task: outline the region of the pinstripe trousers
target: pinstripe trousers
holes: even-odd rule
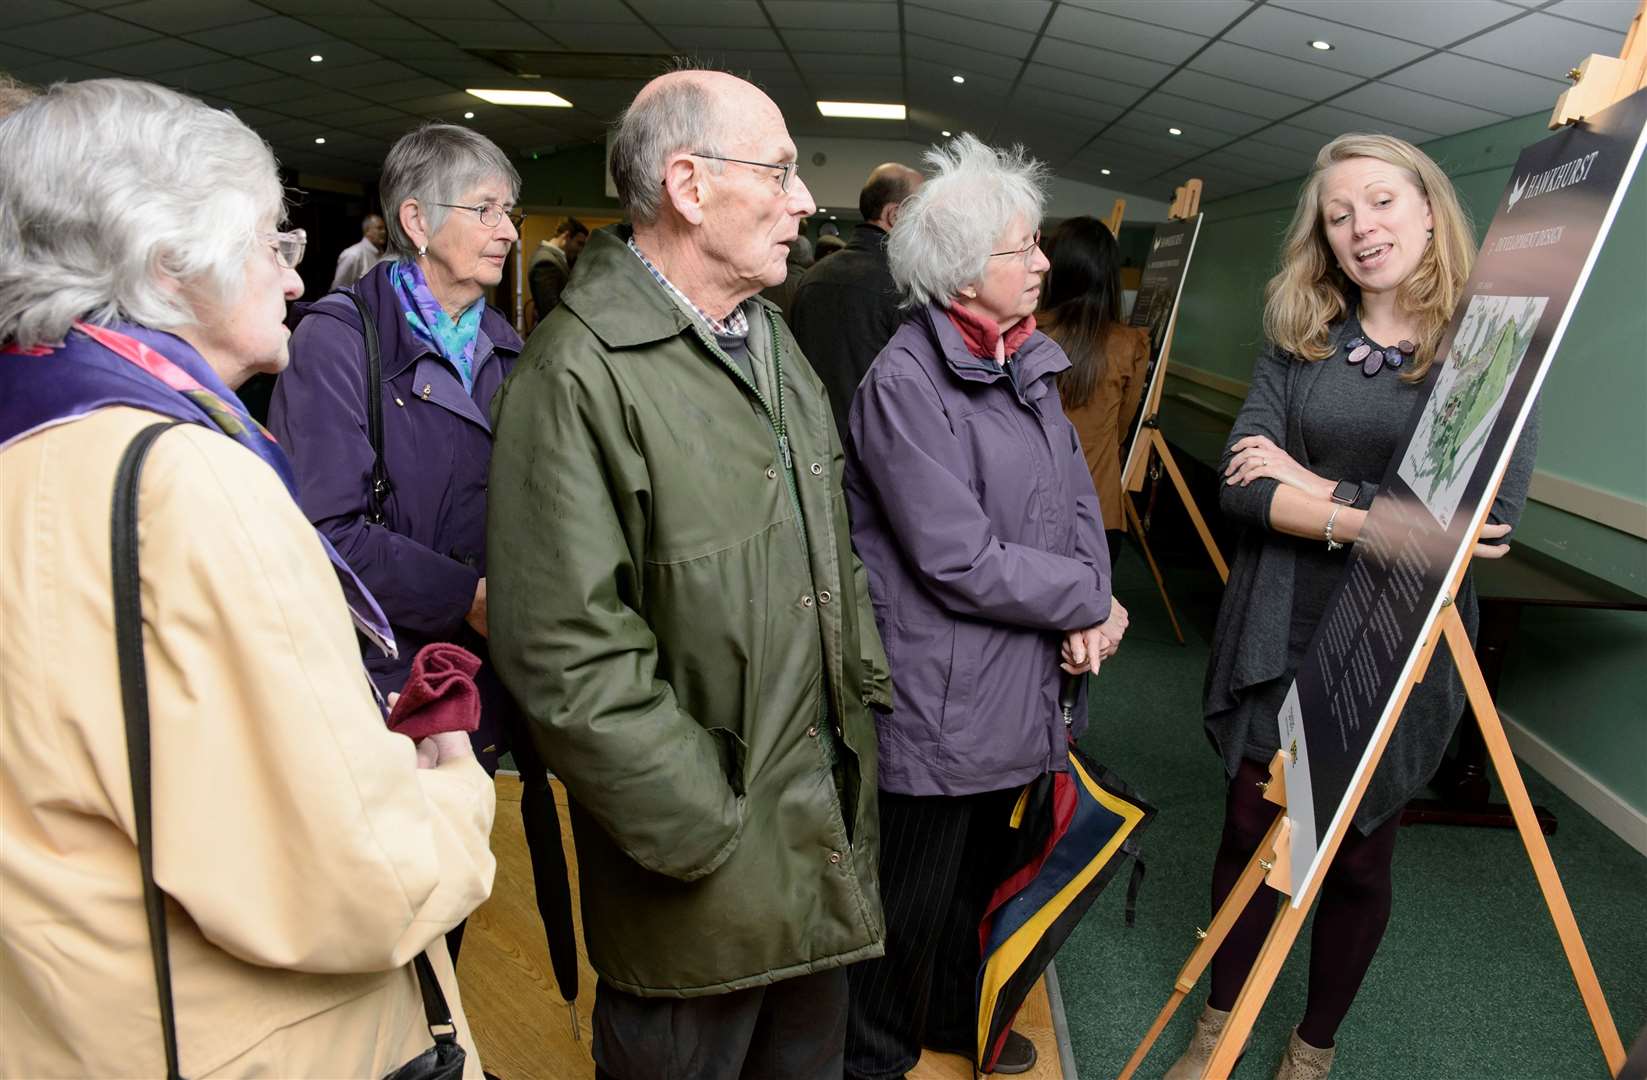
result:
[[[845,1075],[850,1080],[895,1080],[915,1066],[923,1046],[973,1055],[977,1026],[976,981],[980,955],[978,928],[987,899],[1008,869],[1000,865],[1010,841],[1009,816],[1021,788],[963,796],[913,796],[884,792],[879,795],[881,839],[880,882],[886,921],[886,954],[848,968],[849,996]]]

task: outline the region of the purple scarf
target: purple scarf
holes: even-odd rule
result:
[[[11,346],[0,351],[0,450],[36,431],[82,418],[101,408],[121,405],[135,407],[216,430],[250,450],[274,470],[296,502],[295,476],[286,454],[193,347],[174,335],[124,323],[107,328],[78,323],[62,346],[24,350]],[[356,627],[388,656],[397,655],[389,623],[374,597],[319,531],[315,532],[334,568]]]

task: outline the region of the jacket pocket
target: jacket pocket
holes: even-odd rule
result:
[[[723,767],[729,784],[735,795],[742,797],[746,794],[745,778],[748,750],[747,745],[741,737],[730,729],[722,727],[712,727],[705,730],[716,739],[721,755]]]

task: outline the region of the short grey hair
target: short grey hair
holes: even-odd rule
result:
[[[671,156],[682,151],[721,154],[722,111],[713,94],[698,80],[683,77],[659,85],[630,105],[618,120],[609,165],[620,202],[633,223],[647,225],[656,222],[663,206],[664,165]],[[708,169],[717,174],[725,169],[722,162],[709,160]]]
[[[484,136],[462,125],[428,123],[401,137],[390,150],[384,164],[379,187],[390,251],[407,260],[417,256],[417,246],[403,230],[399,208],[408,198],[417,201],[431,235],[440,229],[451,209],[439,204],[456,202],[477,185],[496,176],[510,184],[510,201],[518,199],[521,183],[518,172],[501,148]]]
[[[0,341],[28,347],[61,343],[77,319],[100,324],[128,321],[159,330],[174,330],[200,321],[187,299],[167,282],[206,285],[208,295],[227,305],[244,289],[247,260],[253,254],[259,230],[275,229],[284,216],[284,199],[275,159],[267,144],[243,122],[196,99],[150,83],[119,79],[59,83],[0,121]]]
[[[933,174],[903,205],[886,246],[893,278],[906,295],[905,305],[946,304],[964,287],[981,279],[994,245],[1017,217],[1037,228],[1044,212],[1047,169],[1018,145],[1007,149],[991,147],[965,132],[944,146],[934,146],[924,157]]]

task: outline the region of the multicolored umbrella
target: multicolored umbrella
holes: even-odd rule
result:
[[[1086,757],[1071,742],[1068,772],[1051,773],[1026,786],[1014,809],[1012,823],[1020,838],[1012,865],[1020,867],[993,893],[980,926],[981,963],[977,986],[978,1005],[977,1058],[982,1072],[992,1072],[1016,1015],[1029,992],[1081,918],[1129,855],[1134,858],[1134,890],[1143,871],[1134,842],[1156,811],[1115,776]]]

